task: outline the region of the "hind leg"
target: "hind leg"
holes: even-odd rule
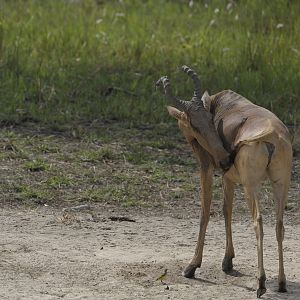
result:
[[[252,215],[257,242],[258,267],[257,284],[257,297],[259,298],[266,292],[266,288],[265,284],[266,278],[263,261],[263,225],[262,216],[260,210],[258,198],[259,193],[258,191],[258,187],[254,188],[248,185],[244,186],[245,194],[247,201],[249,207]]]
[[[263,262],[263,225],[259,202],[259,189],[263,180],[267,176],[266,170],[268,163],[268,152],[266,146],[260,142],[253,142],[253,143],[242,146],[239,151],[234,162],[239,173],[241,182],[244,188],[246,200],[252,215],[257,242],[258,267],[257,284],[257,298],[261,297],[266,291],[265,283],[266,277]]]
[[[288,190],[290,183],[290,170],[291,162],[287,161],[283,162],[283,160],[275,165],[275,160],[270,167],[269,176],[272,182],[276,214],[276,237],[278,246],[279,266],[279,274],[278,278],[279,292],[286,292],[286,279],[284,271],[283,252],[284,229],[283,220],[283,216],[288,194]],[[281,164],[280,168],[277,167]]]
[[[276,183],[273,186],[274,195],[276,211],[276,237],[278,245],[279,266],[279,270],[278,283],[279,287],[278,291],[281,292],[285,292],[287,291],[286,286],[286,279],[284,271],[283,252],[284,229],[283,220],[283,216],[285,204],[287,196],[287,192],[288,188],[284,185]]]

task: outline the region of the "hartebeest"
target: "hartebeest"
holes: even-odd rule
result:
[[[223,172],[222,178],[224,203],[223,210],[225,219],[226,237],[226,250],[222,265],[223,271],[228,273],[233,269],[232,260],[235,256],[233,247],[231,226],[233,197],[235,184],[239,182],[243,186],[247,202],[253,219],[257,242],[258,264],[257,289],[257,298],[266,292],[265,282],[266,278],[263,263],[263,226],[259,200],[259,188],[264,179],[269,178],[273,187],[274,199],[276,214],[276,236],[278,244],[279,264],[279,272],[278,283],[280,292],[286,292],[286,281],[283,260],[283,244],[284,235],[283,216],[291,175],[292,153],[291,138],[285,125],[270,111],[254,104],[242,96],[230,90],[225,90],[210,97],[206,91],[201,98],[199,77],[194,71],[183,65],[183,71],[187,73],[193,80],[195,87],[194,95],[191,101],[184,101],[179,99],[172,94],[169,80],[166,76],[157,81],[157,85],[162,84],[167,98],[176,107],[168,106],[169,113],[178,120],[179,126],[192,149],[200,164],[201,203],[202,209],[199,235],[194,256],[190,263],[183,271],[183,275],[188,278],[193,277],[196,269],[201,266],[205,234],[209,219],[212,194],[213,168],[221,168]]]

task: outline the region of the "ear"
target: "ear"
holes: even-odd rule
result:
[[[207,91],[205,91],[201,99],[203,103],[204,107],[207,111],[210,111],[211,101],[211,99]]]
[[[175,118],[179,120],[182,120],[182,115],[183,115],[181,111],[171,106],[167,106],[167,109],[170,115]]]

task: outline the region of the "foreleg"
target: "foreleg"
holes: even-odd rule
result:
[[[206,231],[210,216],[210,211],[212,196],[213,169],[212,163],[210,163],[210,158],[207,152],[195,141],[192,145],[194,151],[201,165],[200,176],[201,195],[200,193],[201,201],[201,206],[202,210],[201,212],[200,229],[197,242],[195,253],[193,258],[189,264],[183,272],[183,275],[188,278],[193,278],[196,268],[200,267],[202,262],[203,250]]]
[[[234,192],[234,183],[227,178],[223,176],[223,198],[224,196],[223,212],[225,221],[226,239],[226,246],[225,255],[222,264],[222,270],[227,273],[231,271],[233,269],[232,260],[235,256],[233,244],[232,239],[232,230],[231,226],[232,216],[232,208]]]

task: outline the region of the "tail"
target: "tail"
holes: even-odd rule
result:
[[[241,134],[237,139],[234,144],[235,147],[238,147],[244,144],[248,144],[254,142],[264,140],[268,140],[269,137],[273,134],[274,134],[274,128],[269,120],[268,125],[269,126],[265,126],[262,128],[250,128]]]

